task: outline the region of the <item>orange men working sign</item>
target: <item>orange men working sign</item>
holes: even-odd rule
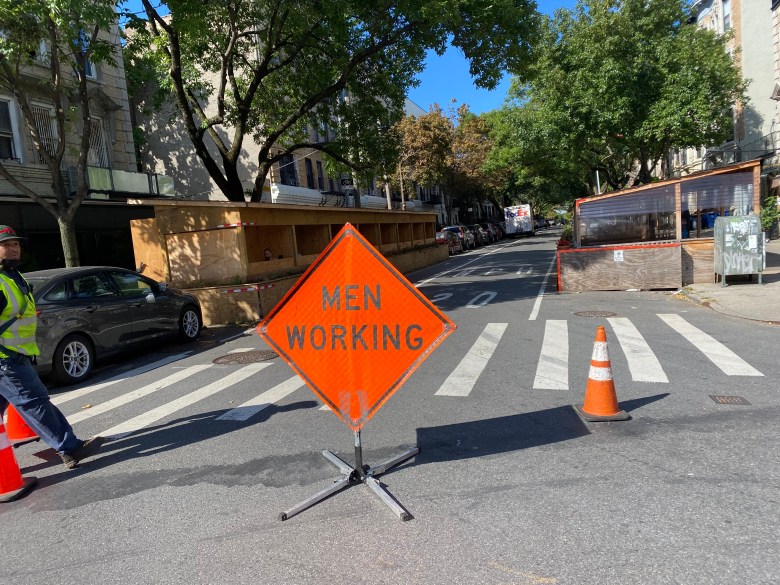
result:
[[[346,224],[313,264],[259,326],[258,331],[307,383],[318,396],[354,430],[359,430],[427,357],[455,329],[454,325],[350,225]]]

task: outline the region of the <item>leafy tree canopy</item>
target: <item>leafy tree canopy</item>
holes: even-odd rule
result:
[[[516,78],[509,94],[513,101],[497,115],[494,125],[505,148],[501,156],[517,160],[518,173],[563,184],[567,173],[574,173],[580,186],[592,186],[596,169],[613,190],[651,181],[654,171],[659,173],[669,149],[721,142],[729,138],[732,126],[731,107],[738,101],[746,101],[745,85],[735,64],[725,48],[727,39],[689,23],[685,0],[580,0],[574,10],[561,10],[548,19],[532,65],[531,82]]]
[[[256,181],[250,198],[259,200],[270,166],[295,149],[315,148],[334,160],[358,170],[387,165],[387,129],[402,117],[404,97],[423,67],[426,50],[443,53],[448,42],[463,51],[470,63],[470,71],[479,87],[494,88],[505,69],[525,78],[539,21],[533,0],[326,0],[228,0],[220,2],[193,2],[189,0],[167,0],[161,8],[143,0],[147,20],[135,19],[129,47],[132,55],[152,59],[159,85],[173,96],[197,154],[224,195],[231,200],[245,199],[236,168],[244,140],[250,138],[259,146]],[[314,142],[307,129],[329,127],[335,131],[327,141]]]

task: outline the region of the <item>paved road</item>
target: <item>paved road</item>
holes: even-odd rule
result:
[[[87,387],[52,393],[81,435],[100,433],[116,436],[100,457],[76,472],[66,473],[53,454],[34,442],[15,450],[25,475],[38,475],[41,484],[23,500],[0,507],[3,542],[0,583],[268,583],[311,584],[345,580],[358,583],[671,584],[780,583],[778,412],[777,328],[723,316],[668,294],[655,292],[555,294],[551,275],[555,235],[504,241],[413,274],[413,282],[460,326],[363,430],[364,458],[371,465],[416,444],[421,455],[382,477],[391,492],[415,517],[402,523],[363,485],[356,486],[283,523],[276,515],[329,484],[339,474],[319,453],[325,447],[352,461],[352,435],[279,360],[221,365],[267,347],[252,333],[221,331],[196,346],[173,346],[103,368]],[[628,422],[584,424],[570,407],[582,401],[596,326],[605,325],[619,401],[634,417]],[[750,405],[718,404],[710,396],[742,396]]]

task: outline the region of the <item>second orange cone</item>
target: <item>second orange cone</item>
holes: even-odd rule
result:
[[[20,414],[9,404],[6,413],[7,420],[6,425],[6,431],[8,439],[13,443],[25,441],[37,440],[39,437],[27,424],[22,418]]]
[[[34,477],[23,478],[14,455],[12,446],[8,438],[0,415],[0,503],[4,503],[12,501],[21,497],[31,489],[38,480]]]
[[[605,328],[599,325],[596,334],[584,401],[582,407],[574,406],[578,413],[588,422],[609,421],[621,421],[628,420],[632,417],[619,407],[614,384],[609,356]]]

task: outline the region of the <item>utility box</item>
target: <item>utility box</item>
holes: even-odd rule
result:
[[[762,284],[762,273],[765,267],[765,244],[760,219],[756,214],[751,214],[744,216],[728,216],[715,218],[714,233],[714,273],[721,276],[722,286],[726,286],[726,277],[730,275],[746,275],[759,274],[758,284]]]

